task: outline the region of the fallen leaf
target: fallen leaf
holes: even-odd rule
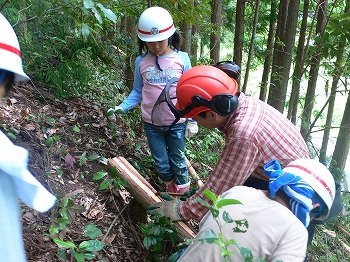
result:
[[[116,234],[112,234],[108,236],[107,236],[105,240],[104,241],[105,245],[107,245],[111,243],[112,243],[116,236]]]
[[[73,157],[68,153],[65,157],[65,161],[69,168],[73,168],[76,161],[74,158],[75,157]]]

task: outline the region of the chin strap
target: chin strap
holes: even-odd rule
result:
[[[156,62],[157,68],[161,71],[163,71],[163,69],[161,69],[161,68],[158,61],[159,57],[157,54],[156,58]]]

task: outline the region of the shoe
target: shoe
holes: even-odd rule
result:
[[[183,193],[189,190],[190,190],[190,185],[191,181],[189,180],[186,184],[178,185],[174,184],[175,190],[176,190],[175,193]]]
[[[175,193],[176,193],[176,190],[175,185],[173,180],[172,180],[168,182],[165,182],[166,192]]]

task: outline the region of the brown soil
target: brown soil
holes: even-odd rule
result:
[[[73,198],[75,205],[84,207],[85,212],[71,213],[72,221],[68,228],[60,233],[59,237],[67,241],[72,241],[77,245],[88,238],[84,234],[84,226],[94,224],[103,232],[97,239],[105,241],[105,247],[100,251],[96,253],[96,258],[88,261],[145,261],[149,255],[142,245],[143,236],[138,228],[138,224],[146,222],[145,210],[130,199],[126,191],[117,190],[112,187],[102,190],[98,189],[102,180],[98,181],[93,180],[93,175],[100,170],[108,171],[108,166],[101,161],[102,157],[108,158],[120,155],[126,158],[131,164],[142,155],[149,155],[145,138],[141,128],[135,139],[131,138],[127,128],[121,119],[117,125],[117,135],[113,137],[113,130],[107,126],[111,124],[105,117],[105,108],[81,98],[71,98],[59,100],[38,83],[16,85],[7,97],[0,102],[0,130],[5,133],[12,132],[17,138],[11,138],[14,144],[19,145],[27,149],[30,153],[29,168],[32,173],[46,188],[60,199],[67,197]],[[56,204],[48,213],[39,213],[21,203],[21,210],[24,240],[28,261],[75,261],[67,250],[65,251],[66,259],[60,258],[57,254],[59,248],[53,241],[49,233],[50,226],[59,215],[61,208]],[[146,178],[155,188],[159,186],[150,168],[151,177]],[[173,246],[169,245],[160,261],[166,261],[166,257],[170,255]],[[84,151],[86,157],[93,155],[100,155],[99,160],[91,160],[84,161]],[[140,143],[141,147],[137,156],[132,148],[136,143]],[[55,138],[51,145],[46,144],[49,137]]]

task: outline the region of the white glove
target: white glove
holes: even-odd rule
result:
[[[115,122],[116,120],[119,116],[119,114],[125,114],[125,113],[124,109],[120,106],[116,106],[113,110],[113,108],[110,108],[107,112],[107,118],[111,121]]]
[[[182,220],[178,212],[178,204],[182,201],[179,199],[175,199],[170,196],[165,192],[161,192],[160,195],[163,199],[168,200],[166,201],[154,203],[149,206],[147,210],[147,214],[154,215],[158,213],[169,218],[174,221],[178,221]]]
[[[187,138],[189,138],[198,133],[198,126],[196,121],[194,121],[188,120],[186,127],[185,136]]]

